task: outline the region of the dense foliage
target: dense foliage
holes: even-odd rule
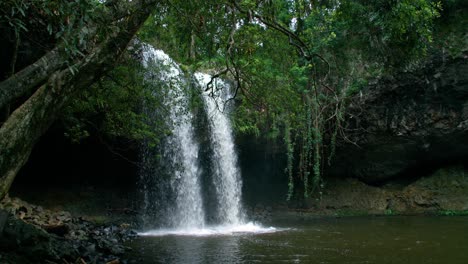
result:
[[[336,142],[348,140],[344,119],[346,103],[350,97],[358,95],[369,79],[410,67],[426,55],[433,40],[434,23],[443,9],[442,2],[429,0],[367,1],[310,1],[306,0],[232,1],[211,0],[207,1],[172,1],[149,19],[139,33],[139,38],[166,51],[177,61],[187,66],[187,72],[204,71],[218,77],[232,79],[236,84],[238,105],[233,121],[238,132],[284,141],[288,161],[289,189],[288,199],[307,197],[314,191],[319,193],[324,184],[322,177],[324,170],[332,160]]]
[[[442,9],[442,2],[429,0],[407,1],[317,1],[299,0],[291,1],[281,0],[259,1],[211,1],[172,1],[165,10],[149,19],[140,34],[141,38],[168,52],[177,60],[190,66],[191,70],[208,71],[214,75],[232,79],[237,83],[238,95],[238,105],[234,119],[235,126],[238,132],[267,137],[271,139],[282,138],[286,146],[288,162],[286,170],[290,178],[288,199],[303,196],[308,197],[312,191],[319,191],[324,186],[321,176],[324,172],[324,167],[331,161],[337,140],[347,140],[346,129],[343,123],[346,102],[348,98],[357,94],[362,87],[366,85],[368,79],[409,66],[425,55],[433,37],[433,24]]]
[[[112,24],[108,28],[96,27],[96,24],[106,24],[105,17],[98,15],[107,12],[106,6],[101,4],[97,1],[84,0],[68,1],[59,1],[37,0],[32,1],[16,0],[9,0],[0,2],[0,29],[4,36],[14,43],[15,47],[12,53],[11,63],[11,68],[6,75],[0,77],[7,77],[15,72],[15,66],[18,55],[19,46],[24,42],[28,43],[30,49],[37,51],[24,51],[22,52],[37,53],[49,51],[56,43],[60,43],[60,50],[64,55],[65,63],[71,66],[72,59],[84,55],[83,51],[87,49],[91,44],[101,40],[108,34],[112,32]]]
[[[466,21],[465,16],[458,11],[466,7],[462,0],[379,0],[375,1],[357,0],[197,0],[189,1],[164,1],[140,30],[138,38],[166,51],[175,60],[184,65],[187,72],[202,71],[210,73],[217,77],[230,79],[235,83],[237,107],[233,120],[237,132],[284,142],[288,163],[286,170],[289,176],[289,199],[307,197],[315,190],[318,194],[323,186],[322,174],[331,161],[338,141],[349,141],[344,116],[348,99],[358,95],[370,79],[415,66],[430,50],[445,44],[434,38],[434,29],[439,34],[449,31],[451,35],[456,36],[455,28],[442,29],[441,24],[453,24],[453,20]],[[73,141],[79,141],[92,131],[109,136],[125,137],[136,140],[149,139],[156,144],[163,131],[154,131],[148,127],[148,118],[141,109],[141,101],[150,100],[149,91],[143,81],[143,70],[133,51],[128,51],[121,61],[120,65],[91,87],[77,96],[61,116],[68,128],[66,133]],[[100,21],[99,16],[112,1],[78,0],[72,1],[28,1],[8,0],[1,3],[0,23],[17,42],[35,27],[40,27],[53,43],[62,43],[63,51],[77,57],[88,43],[112,33],[112,26],[97,29],[87,26],[90,21]],[[454,55],[467,45],[462,42],[458,45],[452,43],[450,51]],[[11,72],[15,72],[13,59]],[[458,32],[463,31],[460,25]]]
[[[75,98],[70,105],[66,107],[62,119],[66,128],[66,134],[72,141],[77,142],[87,137],[92,133],[108,138],[125,138],[134,141],[149,139],[152,144],[156,144],[159,137],[156,133],[159,126],[150,126],[150,121],[148,116],[143,112],[141,107],[143,100],[150,100],[154,104],[159,103],[151,96],[150,91],[143,81],[142,66],[135,58],[126,58],[115,68],[92,86]]]
[[[57,1],[38,0],[30,1],[11,0],[0,3],[0,29],[10,40],[15,46],[9,62],[10,66],[3,77],[8,77],[25,66],[20,64],[20,69],[16,65],[22,54],[17,53],[33,53],[33,59],[44,54],[57,45],[63,56],[65,66],[74,72],[73,59],[86,56],[82,53],[93,43],[101,41],[118,29],[116,24],[110,23],[103,14],[110,12],[109,8],[112,2],[105,3],[93,0]],[[80,93],[66,108],[62,115],[62,119],[66,129],[65,135],[75,142],[87,137],[92,131],[106,137],[123,137],[134,140],[150,138],[154,143],[157,139],[156,132],[148,128],[147,117],[140,111],[141,100],[150,100],[142,80],[142,67],[133,51],[128,51],[118,66],[88,89]],[[25,47],[34,51],[19,50],[24,43]]]

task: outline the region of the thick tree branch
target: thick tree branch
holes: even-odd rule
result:
[[[152,5],[148,6],[149,2],[155,5],[156,1],[141,1],[132,1],[134,8],[129,10],[130,16],[121,24],[119,30],[110,36],[103,42],[91,50],[88,55],[72,66],[74,70],[68,68],[54,72],[48,80],[22,105],[16,109],[0,129],[0,200],[6,195],[17,173],[27,160],[35,143],[58,117],[64,105],[78,92],[87,88],[106,71],[110,69],[119,56],[124,50],[136,32],[150,14]]]
[[[242,14],[246,15],[251,20],[253,17],[267,26],[270,27],[288,37],[289,41],[289,44],[295,47],[303,58],[310,62],[312,62],[313,57],[317,57],[326,64],[328,69],[327,74],[329,73],[330,67],[328,61],[324,57],[319,54],[311,52],[309,46],[296,34],[286,27],[275,21],[274,20],[261,15],[251,10],[247,10],[241,7],[237,1],[238,0],[229,0],[233,7],[236,9]]]
[[[63,68],[67,65],[72,65],[79,59],[70,54],[66,54],[62,52],[60,47],[63,43],[47,53],[34,63],[0,83],[0,109],[11,103],[19,97],[33,93],[39,86],[46,82],[52,73]],[[113,24],[119,27],[124,26],[135,7],[146,9],[160,2],[156,0],[141,0],[139,1],[126,2],[112,1],[106,2],[107,7],[94,25],[88,25],[87,38],[92,39],[100,27],[106,27]],[[88,43],[92,45],[80,48],[79,52],[85,55],[92,51],[93,47],[97,43]],[[83,29],[79,28],[75,30],[79,33]]]
[[[55,48],[34,63],[0,83],[0,108],[2,108],[21,96],[34,91],[34,89],[46,81],[50,75],[52,73],[60,68],[63,64],[63,58],[59,55],[58,48]]]

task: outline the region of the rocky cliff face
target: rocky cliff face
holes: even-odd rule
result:
[[[377,215],[388,214],[461,214],[466,215],[468,208],[468,177],[466,177],[468,170],[460,166],[456,166],[437,170],[433,174],[423,177],[408,185],[401,185],[393,183],[378,187],[368,185],[356,179],[346,178],[348,179],[328,179],[326,183],[327,187],[321,196],[317,195],[307,201],[306,208],[311,209],[317,214],[328,215],[362,215],[373,214]]]
[[[357,145],[344,143],[339,146],[335,160],[331,169],[331,174],[358,178],[364,182],[377,184],[410,174],[414,170],[430,170],[451,163],[468,163],[468,54],[452,59],[435,59],[417,71],[400,73],[391,77],[383,78],[366,88],[353,100],[348,109],[348,127],[354,129],[350,137]]]

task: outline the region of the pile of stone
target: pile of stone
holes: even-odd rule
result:
[[[73,218],[70,213],[63,211],[53,211],[45,209],[40,206],[32,205],[17,198],[6,198],[0,204],[0,263],[78,263],[82,264],[93,263],[105,263],[114,264],[127,262],[121,258],[130,249],[122,244],[135,237],[136,233],[130,229],[128,224],[112,225],[99,225],[81,218]]]

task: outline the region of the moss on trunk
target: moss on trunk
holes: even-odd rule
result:
[[[118,29],[111,34],[102,42],[98,44],[80,60],[76,62],[73,66],[66,69],[55,71],[47,75],[48,79],[29,99],[13,112],[0,129],[0,200],[6,195],[17,173],[27,160],[35,143],[57,118],[64,106],[75,93],[85,90],[105,71],[109,70],[126,47],[136,32],[149,15],[153,5],[158,1],[148,1],[142,0],[133,2],[129,17],[121,22]],[[35,72],[41,73],[42,69],[29,69]],[[40,68],[41,64],[34,66]]]

